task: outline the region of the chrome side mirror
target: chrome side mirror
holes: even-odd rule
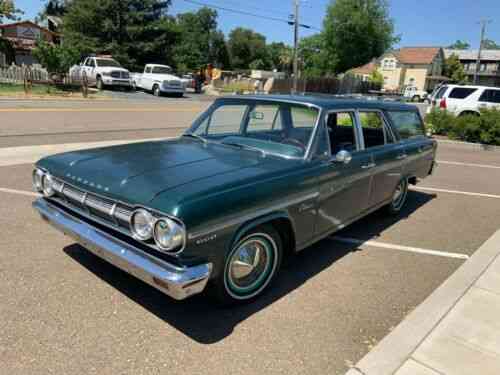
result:
[[[340,150],[335,156],[335,161],[339,163],[347,164],[352,160],[352,156],[351,153],[345,150]]]

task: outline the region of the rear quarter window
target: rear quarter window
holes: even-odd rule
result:
[[[449,97],[451,99],[464,99],[468,97],[472,94],[478,90],[474,88],[456,87],[458,88],[455,88],[450,92]]]
[[[420,117],[417,112],[407,111],[389,111],[388,114],[398,134],[401,139],[407,139],[422,136],[425,134],[424,127]]]

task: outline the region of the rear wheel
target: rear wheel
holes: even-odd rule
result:
[[[408,190],[408,178],[403,178],[399,183],[395,189],[393,193],[391,201],[386,207],[387,212],[392,215],[398,214],[404,206],[406,202]]]
[[[266,225],[254,229],[235,244],[231,249],[226,257],[225,262],[224,269],[215,282],[214,291],[218,300],[225,305],[248,301],[260,295],[274,279],[281,265],[283,251],[281,238],[275,229],[271,226]]]

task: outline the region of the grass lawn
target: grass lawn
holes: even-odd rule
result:
[[[83,96],[80,88],[61,88],[45,84],[33,84],[32,88],[30,93],[26,94],[24,90],[24,85],[20,84],[4,83],[0,83],[0,97],[23,97],[27,96],[34,97],[53,97],[82,98]],[[96,92],[90,89],[88,98],[106,97],[102,93]]]

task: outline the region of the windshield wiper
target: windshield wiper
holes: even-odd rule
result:
[[[206,144],[207,142],[208,144],[208,140],[201,136],[193,133],[185,133],[181,136],[184,137],[189,137],[197,139],[201,141]]]
[[[256,151],[262,154],[262,156],[266,157],[266,155],[267,155],[265,151],[259,148],[247,145],[234,142],[220,142],[223,144],[233,146],[244,149],[253,150],[251,151]]]

